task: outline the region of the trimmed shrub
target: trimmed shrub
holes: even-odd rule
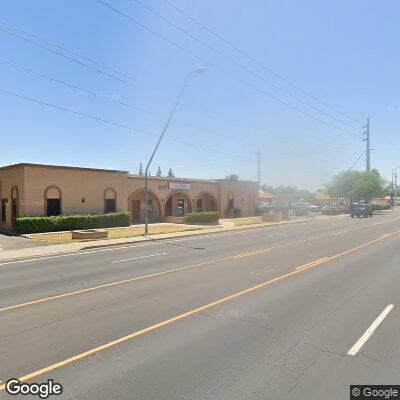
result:
[[[242,213],[241,209],[237,208],[234,208],[233,211],[234,218],[238,218],[241,217]]]
[[[254,211],[255,216],[261,216],[263,214],[263,210],[259,207],[256,207]]]
[[[224,212],[224,217],[227,218],[233,218],[234,214],[233,216],[233,209],[226,209]]]
[[[371,206],[373,211],[379,211],[391,209],[391,205],[386,203],[372,203]]]
[[[14,221],[14,229],[20,234],[63,231],[105,228],[125,226],[129,226],[131,221],[131,214],[127,212],[115,212],[117,213],[78,215],[52,216],[31,216],[16,218]]]
[[[227,218],[237,218],[241,217],[242,213],[241,209],[237,208],[232,208],[234,209],[226,209],[224,212],[224,217]]]
[[[326,205],[321,208],[321,213],[325,215],[336,215],[341,214],[341,209],[337,206],[336,205],[328,206]]]
[[[204,223],[212,223],[217,224],[219,220],[220,217],[219,212],[193,212],[195,213],[190,213],[186,214],[185,218],[185,222],[189,224]]]

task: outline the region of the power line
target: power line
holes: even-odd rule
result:
[[[0,28],[1,32],[6,33],[26,42],[30,43],[36,46],[47,50],[62,57],[80,65],[91,69],[103,75],[105,75],[112,78],[125,83],[126,81],[107,72],[101,70],[95,67],[89,65],[85,63],[66,55],[58,51],[52,49],[34,41],[30,39],[26,38],[11,31],[6,29]]]
[[[35,71],[30,68],[5,60],[0,60],[0,63],[8,65],[39,77],[65,86],[90,95],[100,99],[104,100],[123,106],[142,112],[144,112],[153,115],[165,117],[167,114],[157,112],[153,111],[147,110],[143,108],[135,106],[124,101],[114,99],[114,98],[109,96],[100,94],[92,90],[83,88],[83,87],[58,79],[37,71]],[[231,139],[233,137],[214,132],[209,132],[216,136],[226,139]],[[193,128],[197,128],[194,125],[177,121],[173,123],[185,126],[189,126]]]
[[[95,97],[99,98],[121,105],[129,107],[133,109],[137,109],[138,111],[147,112],[154,114],[153,112],[147,111],[139,107],[134,106],[125,102],[117,100],[109,96],[100,94],[88,89],[83,88],[77,85],[58,79],[37,71],[31,69],[16,63],[5,60],[0,60],[0,63],[5,64],[24,71],[50,81],[63,85],[82,92],[86,93]]]
[[[125,73],[109,67],[90,58],[82,55],[77,52],[67,48],[67,47],[61,45],[39,36],[25,30],[20,29],[12,26],[12,30],[16,31],[47,44],[65,52],[72,54],[73,56],[78,57],[99,67],[107,70],[113,73],[119,74],[125,78],[134,79]],[[0,23],[7,25],[4,21],[0,20]]]
[[[261,80],[269,85],[274,88],[287,95],[306,106],[311,108],[320,113],[341,123],[348,125],[347,123],[333,115],[318,108],[294,95],[288,91],[268,80],[263,77],[232,58],[233,57],[228,56],[197,37],[177,24],[165,17],[150,7],[144,4],[138,0],[131,0],[154,15],[161,19],[168,24],[186,35],[195,41],[201,44],[210,50],[222,57],[226,59],[233,64],[238,67],[242,69],[253,76]]]
[[[124,83],[128,83],[128,82],[120,78],[91,66],[73,58],[65,55],[41,44],[17,34],[9,30],[4,29],[0,29],[3,32],[41,48],[45,49],[51,52],[88,68],[95,70],[95,71]],[[263,91],[252,85],[240,80],[239,81],[243,84],[266,95],[287,106],[307,116],[324,124],[347,133],[348,132],[336,126],[332,125],[301,110],[296,107],[289,104],[274,96],[267,92]],[[206,60],[189,51],[181,46],[156,32],[135,20],[134,21],[135,23],[166,41],[179,48],[187,53],[212,65]],[[38,38],[42,41],[49,43],[62,49],[67,49],[62,46],[53,43],[43,38]],[[18,30],[35,38],[37,36],[26,32],[28,31]],[[221,71],[237,80],[239,80],[227,71]],[[90,60],[86,57],[79,55],[78,56],[84,59]],[[100,64],[92,60],[89,61],[99,65]],[[111,8],[117,12],[120,12],[113,8]],[[218,69],[222,69],[215,66]],[[117,73],[124,74],[119,72]]]
[[[297,90],[302,93],[339,114],[357,123],[361,123],[361,121],[354,118],[332,106],[327,103],[319,98],[309,93],[300,87],[281,75],[277,73],[267,66],[246,52],[241,49],[237,46],[229,41],[213,30],[196,19],[191,15],[187,12],[177,6],[169,0],[163,0],[181,14],[187,17],[193,22],[224,43],[228,46],[235,50],[248,59],[252,61],[259,66],[270,73],[274,76]]]
[[[37,71],[32,70],[32,69],[10,61],[0,59],[0,63],[5,64],[31,74],[58,84],[60,84],[103,100],[111,102],[115,104],[123,106],[153,115],[166,117],[166,114],[148,110],[130,104],[124,101],[118,100],[108,96],[97,93],[92,90],[83,88],[83,87],[58,79]],[[280,136],[273,139],[296,147],[300,145],[311,147],[319,151],[331,152],[335,153],[340,152],[348,154],[351,154],[335,148],[328,148],[309,143],[300,142],[287,139],[286,141],[282,136]],[[210,134],[226,139],[232,139],[232,136],[225,135],[215,132],[209,132]],[[194,128],[198,128],[191,124],[181,122],[178,120],[174,123],[184,126],[188,126]],[[262,129],[256,129],[261,133],[266,134]]]
[[[360,135],[350,132],[344,129],[314,116],[302,110],[297,107],[292,105],[269,93],[249,83],[244,81],[222,68],[211,62],[205,58],[197,55],[191,51],[163,35],[155,31],[137,20],[129,15],[119,10],[108,3],[102,0],[95,0],[116,13],[126,18],[152,34],[165,41],[173,46],[203,62],[204,62],[236,80],[244,85],[249,87],[253,89],[270,97],[276,101],[290,108],[291,108],[304,115],[319,122],[332,127],[345,133],[352,136],[359,137]]]
[[[143,88],[145,87],[136,81],[138,80],[129,81],[114,75],[106,71],[102,71],[102,70],[98,68],[64,54],[47,46],[37,42],[31,39],[26,38],[16,33],[9,29],[0,28],[0,32],[5,33],[18,39],[24,41],[42,49],[44,49],[50,52],[66,59],[74,63],[78,64],[87,68],[95,71],[103,75],[111,78],[128,85],[133,84]],[[15,29],[33,37],[37,37],[36,36],[25,31]],[[51,43],[45,39],[39,38],[41,41]],[[76,54],[81,58],[86,59],[86,57]],[[100,65],[100,64],[92,60],[90,62]],[[57,45],[53,44],[53,46],[64,48],[61,46]],[[124,73],[116,71],[121,75],[125,75]],[[152,90],[145,88],[146,91],[150,92]],[[108,68],[107,66],[103,68]],[[131,80],[132,78],[128,76]]]
[[[348,172],[350,172],[354,167],[360,160],[365,154],[367,152],[363,151],[359,157],[357,159],[347,171]]]
[[[119,123],[95,116],[61,106],[50,103],[34,98],[26,96],[21,95],[14,92],[8,91],[0,88],[0,92],[25,100],[33,102],[42,105],[55,109],[77,115],[86,118],[91,119],[113,126],[119,127],[133,132],[137,132],[159,138],[159,135],[145,130],[138,129]],[[249,158],[239,155],[222,151],[197,144],[176,139],[169,137],[166,140],[192,147],[198,149],[214,152],[224,155],[243,159],[249,161],[254,161],[254,159]]]

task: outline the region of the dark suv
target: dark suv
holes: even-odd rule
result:
[[[372,212],[372,205],[365,202],[361,202],[357,204],[351,204],[350,206],[351,214],[351,218],[364,216],[365,217],[372,217],[373,213]]]

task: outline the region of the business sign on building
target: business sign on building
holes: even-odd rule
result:
[[[188,183],[171,182],[169,183],[169,187],[170,189],[185,190],[189,190],[191,187],[192,186]]]

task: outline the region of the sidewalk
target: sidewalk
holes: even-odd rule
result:
[[[263,227],[285,225],[324,220],[349,217],[346,215],[339,215],[337,216],[315,216],[312,218],[305,218],[286,221],[265,223],[237,226],[221,221],[221,225],[203,229],[196,231],[185,231],[173,233],[151,235],[146,237],[142,236],[138,236],[130,238],[110,239],[98,240],[81,242],[64,244],[47,245],[42,247],[36,247],[32,244],[32,248],[26,248],[15,250],[5,250],[0,253],[0,262],[29,258],[37,258],[61,254],[112,246],[140,243],[194,236],[241,230],[252,229]]]

